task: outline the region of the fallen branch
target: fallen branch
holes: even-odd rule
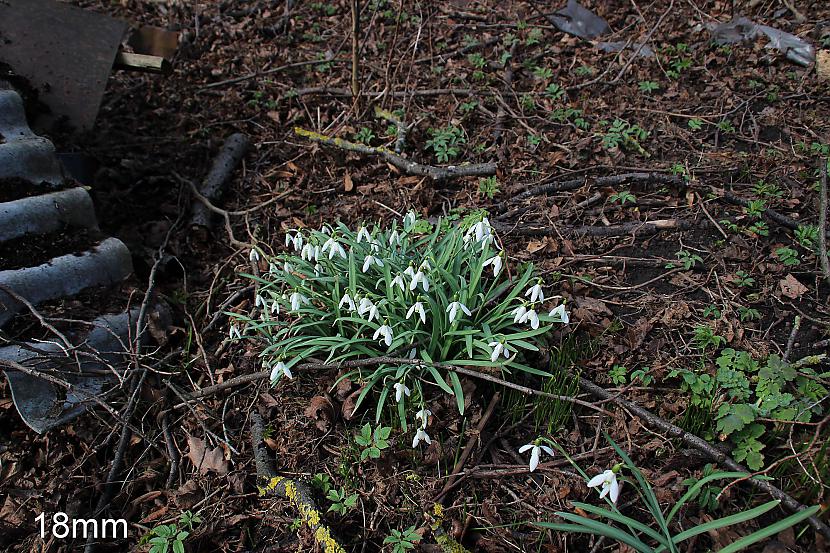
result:
[[[391,111],[375,106],[375,116],[396,125],[396,140],[394,149],[397,154],[401,153],[405,147],[406,137],[408,129],[404,122]]]
[[[496,163],[471,164],[455,166],[437,167],[421,164],[401,157],[392,151],[381,147],[373,147],[348,141],[340,138],[327,136],[319,133],[296,127],[294,130],[296,135],[315,142],[349,151],[370,155],[380,156],[386,161],[406,174],[424,176],[440,181],[461,177],[474,176],[487,176],[495,174],[497,167]]]
[[[488,374],[445,363],[434,363],[430,364],[416,359],[391,357],[378,357],[374,358],[354,360],[333,364],[309,362],[296,365],[298,370],[337,370],[373,366],[382,364],[399,365],[412,365],[424,367],[431,366],[437,368],[454,371],[463,375],[491,382],[520,392],[526,395],[534,395],[573,403],[610,416],[610,412],[591,403],[572,397],[552,394],[509,382]],[[226,389],[267,379],[270,375],[270,369],[233,378],[221,383],[203,388],[189,394],[188,399],[198,399],[210,396]],[[185,404],[177,404],[176,409]]]
[[[565,235],[581,237],[588,236],[603,237],[651,235],[666,230],[687,230],[693,227],[691,222],[685,220],[669,219],[643,222],[634,222],[604,227],[598,226],[585,226],[571,227],[565,226],[553,228],[549,227],[539,228],[512,228],[516,225],[509,225],[502,223],[495,223],[494,227],[503,233],[525,236],[552,236]]]
[[[260,415],[252,410],[251,415],[251,440],[258,480],[262,483],[259,487],[260,496],[276,496],[286,498],[293,507],[299,512],[300,520],[310,528],[318,545],[327,553],[345,553],[345,550],[332,535],[328,527],[322,523],[322,516],[315,503],[310,489],[304,483],[283,477],[277,476],[266,447],[263,441],[264,429]]]
[[[802,226],[799,222],[770,208],[765,208],[763,213],[768,219],[784,227],[794,231],[798,229]],[[749,207],[750,202],[731,193],[724,191],[722,197],[723,200],[731,204],[743,207]],[[825,236],[827,236],[827,231],[825,230]]]
[[[249,139],[244,134],[236,133],[229,136],[225,141],[220,151],[214,160],[210,170],[198,190],[199,195],[212,203],[220,198],[234,170],[244,156],[249,146]],[[204,233],[205,229],[210,229],[215,218],[208,206],[198,198],[192,203],[190,223],[191,227],[195,227]]]
[[[513,202],[539,195],[545,195],[578,189],[590,183],[596,186],[616,186],[623,183],[646,183],[670,185],[680,188],[685,188],[686,184],[681,176],[661,173],[625,173],[625,174],[597,177],[591,180],[587,177],[543,184],[520,193],[508,200],[508,202]]]
[[[712,460],[731,471],[744,472],[750,472],[746,468],[736,462],[726,454],[718,450],[701,438],[684,430],[634,403],[617,396],[581,376],[579,382],[581,388],[585,391],[619,405],[643,420],[648,424],[661,430],[672,437],[680,439],[687,444],[703,453]],[[748,481],[752,486],[767,493],[792,512],[799,512],[807,508],[778,488],[767,481],[753,479]],[[830,540],[830,527],[814,516],[807,519],[811,526],[826,538]]]
[[[819,206],[819,220],[818,224],[819,230],[819,236],[818,253],[823,274],[826,281],[830,285],[830,261],[828,261],[827,242],[827,223],[828,201],[827,169],[828,165],[828,159],[823,159],[821,165],[820,199]]]

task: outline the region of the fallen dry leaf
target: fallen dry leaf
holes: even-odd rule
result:
[[[304,413],[306,417],[313,419],[318,430],[322,432],[328,432],[331,428],[333,424],[335,415],[334,408],[331,399],[325,395],[318,395],[312,397]]]
[[[787,297],[792,299],[796,299],[808,291],[808,288],[799,282],[792,274],[788,274],[787,276],[779,281],[779,286],[782,294]]]
[[[351,192],[354,188],[354,184],[352,179],[349,173],[347,171],[344,175],[344,188],[345,192]]]
[[[197,469],[201,475],[205,475],[211,471],[215,472],[220,475],[226,475],[229,471],[227,462],[225,458],[224,452],[221,447],[213,448],[208,448],[205,441],[199,438],[187,435],[187,440],[189,448],[187,456]]]

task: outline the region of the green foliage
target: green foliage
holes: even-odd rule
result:
[[[761,316],[760,312],[756,309],[743,306],[739,306],[738,309],[739,317],[742,322],[756,320],[760,320]]]
[[[540,43],[543,37],[543,30],[539,28],[535,27],[530,30],[526,38],[525,43],[528,47]]]
[[[585,65],[581,65],[574,70],[574,72],[578,77],[592,76],[595,72],[594,68],[590,66]]]
[[[553,76],[553,72],[550,68],[538,66],[533,68],[533,73],[535,77],[541,80],[545,80],[549,79]]]
[[[709,533],[716,533],[720,529],[753,520],[779,506],[781,500],[774,500],[738,513],[702,523],[695,526],[679,523],[675,519],[685,504],[699,497],[704,486],[716,480],[732,480],[749,478],[748,474],[740,472],[713,472],[696,481],[672,506],[661,509],[659,500],[650,484],[626,453],[606,434],[606,438],[624,462],[612,469],[619,479],[623,470],[631,473],[634,478],[624,479],[637,492],[631,494],[650,514],[646,523],[625,515],[606,497],[608,509],[577,501],[571,504],[576,512],[555,512],[565,523],[537,522],[540,527],[562,533],[574,533],[601,536],[628,546],[639,553],[678,553],[687,549],[682,544],[688,540]],[[822,506],[817,505],[785,518],[780,518],[771,524],[736,540],[718,551],[722,553],[735,553],[797,524],[818,512]],[[568,457],[571,463],[584,478],[589,479],[582,469]],[[678,531],[672,529],[679,526]]]
[[[181,513],[178,522],[169,524],[162,524],[154,527],[139,541],[142,545],[146,544],[150,545],[149,553],[185,553],[184,543],[186,539],[191,533],[194,527],[203,521],[201,517],[188,510]]]
[[[389,448],[388,439],[392,431],[391,427],[376,426],[373,433],[370,423],[366,423],[361,429],[360,434],[355,435],[355,442],[364,448],[359,455],[362,462],[368,458],[376,459],[380,458],[382,450]]]
[[[709,325],[699,325],[695,327],[693,340],[695,344],[699,349],[704,350],[708,349],[710,347],[718,348],[725,340],[722,336],[716,335]]]
[[[551,83],[546,87],[545,92],[545,96],[552,100],[557,101],[562,99],[565,94],[565,90],[559,84],[555,83]]]
[[[487,62],[483,55],[479,53],[470,53],[467,58],[471,65],[475,68],[480,70],[485,68],[487,66]]]
[[[701,479],[693,477],[687,478],[682,482],[685,487],[693,490],[692,495],[688,498],[689,502],[696,499],[698,504],[703,510],[711,513],[716,511],[720,507],[718,497],[722,490],[721,487],[711,484],[704,484],[698,487],[697,485],[701,480],[712,481],[710,477],[718,472],[717,468],[714,464],[708,463],[703,467]]]
[[[766,204],[764,200],[750,200],[748,204],[745,209],[746,213],[751,217],[755,219],[760,219],[763,215],[767,208]]]
[[[439,162],[445,163],[458,157],[461,148],[466,142],[465,132],[460,128],[453,125],[449,125],[445,127],[437,129],[429,129],[428,134],[432,137],[426,143],[426,147],[432,150]]]
[[[742,287],[752,287],[755,283],[755,279],[743,270],[738,270],[735,274],[737,284]]]
[[[616,193],[610,196],[610,201],[613,203],[618,203],[622,206],[629,202],[635,205],[636,201],[636,196],[628,190],[624,190]]]
[[[622,386],[626,384],[628,380],[628,369],[624,366],[618,365],[614,365],[610,371],[609,370],[609,375],[613,383],[618,386]]]
[[[733,455],[737,461],[744,462],[753,470],[760,470],[764,465],[764,440],[760,439],[768,429],[760,419],[807,422],[824,413],[819,401],[829,391],[815,379],[816,373],[812,369],[801,367],[800,372],[776,355],[771,355],[762,366],[746,352],[726,347],[715,361],[716,371],[714,376],[704,372],[696,372],[683,369],[670,371],[669,377],[682,376],[681,390],[691,393],[690,404],[697,406],[711,406],[715,415],[715,427],[722,441],[729,439],[733,444]]]
[[[783,196],[783,192],[777,184],[765,181],[766,180],[759,180],[753,187],[754,193],[761,197],[776,198],[780,198]]]
[[[724,119],[717,124],[717,128],[722,132],[727,133],[732,133],[736,132],[736,130],[732,123],[728,119]]]
[[[461,103],[459,107],[459,111],[464,115],[468,114],[478,107],[479,103],[474,100],[469,101]]]
[[[340,223],[317,230],[289,231],[286,242],[294,250],[270,258],[260,251],[259,256],[270,268],[259,276],[245,275],[258,285],[256,318],[229,312],[237,336],[255,341],[263,367],[272,371],[272,384],[293,376],[290,371],[312,356],[326,363],[391,356],[418,359],[418,364],[389,363],[357,368],[342,376],[362,385],[355,410],[369,397],[376,398],[375,420],[379,421],[386,406],[397,410],[402,429],[407,430],[405,411],[407,403],[424,404],[423,386],[433,386],[453,397],[463,415],[464,400],[459,377],[449,366],[483,367],[502,371],[503,378],[516,379],[523,373],[550,376],[526,363],[524,352],[537,352],[547,334],[562,320],[543,311],[542,283],[530,263],[507,271],[505,254],[495,248],[495,236],[484,211],[478,210],[462,215],[459,211],[433,225],[410,212],[401,223],[394,221],[390,227],[362,226],[356,231]],[[372,436],[374,447],[389,434]],[[439,370],[433,363],[446,365]],[[497,349],[506,355],[494,355]]]
[[[798,252],[792,248],[786,247],[780,247],[775,250],[775,254],[778,259],[786,266],[796,266],[800,264]]]
[[[367,127],[361,127],[357,133],[355,133],[353,137],[356,142],[360,142],[365,144],[370,145],[375,136],[371,129]]]
[[[701,256],[695,253],[691,252],[687,250],[679,250],[675,255],[685,270],[690,270],[698,264],[702,264],[703,260]]]
[[[809,225],[801,225],[793,232],[798,243],[804,248],[814,253],[818,251],[819,230],[817,226]]]
[[[479,179],[478,189],[481,194],[485,196],[489,199],[493,199],[499,191],[499,186],[496,175],[486,177]]]
[[[357,504],[359,494],[355,493],[349,495],[344,489],[340,488],[341,489],[331,489],[328,491],[326,496],[328,500],[332,502],[328,509],[328,512],[335,512],[340,514],[341,516],[346,514],[346,512],[354,508]]]
[[[653,81],[648,80],[644,80],[639,82],[638,87],[641,93],[650,94],[655,91],[660,89],[659,84]]]
[[[551,111],[548,116],[552,120],[558,122],[564,122],[571,121],[578,129],[587,130],[590,126],[589,122],[581,115],[583,114],[582,110],[574,108],[558,108]]]
[[[602,146],[607,149],[622,148],[633,148],[642,152],[642,147],[639,143],[648,137],[648,133],[643,129],[637,125],[633,125],[624,120],[618,118],[613,121],[608,129],[602,137]]]
[[[520,102],[524,111],[532,111],[536,109],[536,102],[534,98],[531,94],[523,94],[520,99]]]
[[[318,489],[325,495],[327,495],[332,486],[330,478],[327,474],[321,473],[316,473],[310,482],[310,485]]]
[[[419,543],[422,537],[416,531],[416,525],[412,525],[402,532],[394,529],[391,530],[391,534],[385,538],[383,543],[386,545],[392,545],[392,553],[404,553],[415,548],[415,544]]]
[[[531,134],[529,133],[527,137],[528,142],[531,146],[535,147],[542,143],[542,137],[539,135],[535,134]]]
[[[701,129],[703,125],[704,121],[701,119],[697,118],[693,118],[688,120],[687,125],[691,130],[695,130],[696,131]]]

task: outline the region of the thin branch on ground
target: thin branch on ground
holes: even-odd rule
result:
[[[392,151],[381,147],[373,147],[322,134],[297,127],[294,130],[296,134],[311,141],[362,154],[379,156],[404,173],[411,175],[426,176],[438,181],[470,176],[487,176],[495,174],[498,165],[494,162],[479,164],[456,165],[441,167],[425,165],[403,158]]]
[[[828,159],[823,159],[821,163],[821,169],[820,192],[818,232],[819,236],[818,253],[823,274],[826,281],[830,285],[830,261],[828,261],[827,242],[827,225],[828,203],[828,192],[827,177]]]

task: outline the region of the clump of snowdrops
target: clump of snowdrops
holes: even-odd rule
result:
[[[289,230],[284,239],[289,252],[268,258],[260,249],[251,250],[251,260],[267,259],[269,270],[261,276],[246,275],[258,283],[256,318],[230,314],[237,319],[231,327],[231,337],[259,340],[262,366],[271,370],[272,385],[294,376],[299,364],[312,359],[329,363],[381,357],[411,359],[412,363],[390,362],[355,369],[344,376],[363,385],[355,410],[370,396],[376,400],[376,417],[379,421],[385,404],[395,403],[402,427],[406,432],[408,412],[417,425],[412,447],[431,440],[426,431],[431,413],[426,406],[425,386],[434,386],[455,398],[460,412],[465,408],[462,387],[453,365],[499,372],[505,380],[514,380],[519,372],[550,376],[528,364],[524,354],[537,351],[552,328],[568,323],[568,313],[558,296],[547,297],[543,281],[529,264],[512,270],[484,212],[457,224],[441,219],[435,226],[411,213],[387,227],[363,225],[354,230],[343,224],[325,225],[319,230]]]

